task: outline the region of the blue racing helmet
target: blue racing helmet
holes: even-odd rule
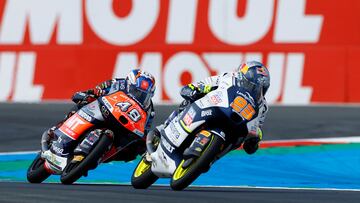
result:
[[[130,72],[126,78],[127,82],[127,86],[128,94],[141,104],[142,104],[144,108],[148,108],[151,103],[151,99],[153,96],[156,88],[155,85],[155,78],[149,73],[145,71],[143,71],[139,69],[135,69],[131,71]]]
[[[270,74],[268,70],[262,63],[255,61],[250,61],[240,65],[236,70],[237,73],[238,71],[240,82],[240,86],[250,93],[252,93],[257,98],[255,99],[259,101],[260,98],[265,95],[269,88],[270,84]]]

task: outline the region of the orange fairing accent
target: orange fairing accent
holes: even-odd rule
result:
[[[206,130],[203,130],[199,133],[201,134],[205,136],[206,137],[208,137],[212,134],[210,132]]]
[[[85,131],[94,126],[95,125],[87,121],[78,115],[78,113],[76,113],[68,119],[64,123],[59,129],[61,131],[65,134],[72,138],[72,139],[76,140],[78,139],[80,135],[82,135]]]
[[[111,114],[116,118],[119,123],[129,130],[138,135],[142,137],[144,135],[146,120],[147,122],[147,114],[137,102],[136,102],[124,93],[120,91],[119,91],[107,96],[104,96],[102,99],[106,106],[111,105],[112,109],[107,108],[111,111]],[[125,117],[128,121],[127,123],[121,123],[119,119],[120,117],[121,116]],[[107,105],[105,104],[108,103]]]

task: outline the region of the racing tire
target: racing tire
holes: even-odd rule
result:
[[[28,182],[33,183],[40,183],[47,179],[47,178],[52,174],[48,172],[45,167],[45,160],[41,157],[41,153],[38,153],[38,154],[29,167],[27,171],[27,178]]]
[[[182,167],[185,161],[186,160],[182,160],[181,162],[177,167],[171,179],[170,187],[174,190],[182,190],[188,186],[202,174],[202,173],[207,171],[214,160],[220,151],[224,141],[222,138],[216,135],[212,135],[211,139],[209,143],[205,149],[198,158],[193,161],[190,165],[185,168]]]
[[[139,162],[132,175],[131,182],[132,186],[136,189],[145,189],[152,185],[158,178],[151,170],[151,163],[144,161],[145,158],[143,157],[140,162]]]
[[[102,135],[100,139],[96,145],[86,157],[81,161],[77,161],[75,162],[71,161],[64,169],[61,175],[61,183],[66,184],[72,184],[88,172],[89,169],[93,169],[98,163],[99,160],[104,154],[108,149],[108,148],[112,142],[112,139],[105,135]]]

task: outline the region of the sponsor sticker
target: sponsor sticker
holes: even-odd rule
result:
[[[216,94],[214,96],[213,94],[210,98],[210,102],[215,105],[216,105],[222,102],[222,100],[220,96]]]
[[[102,97],[102,100],[106,107],[112,112],[113,110],[113,108],[109,101],[104,97]]]
[[[209,140],[209,138],[205,137],[204,137],[199,141],[199,145],[200,143],[203,147]]]
[[[268,75],[264,67],[259,67],[261,68],[257,68],[257,73],[263,75],[264,76],[268,76]]]
[[[144,135],[144,133],[136,129],[134,129],[133,132],[134,133],[141,137],[145,136]]]
[[[244,98],[249,102],[251,102],[249,103],[253,106],[256,106],[253,98],[250,94],[251,93],[246,92],[244,93],[240,91],[237,91],[236,93]]]
[[[208,110],[202,111],[201,113],[201,117],[211,116],[212,114],[212,110],[210,109]]]
[[[171,154],[175,148],[169,144],[166,140],[167,139],[162,139],[163,146],[167,149],[165,150],[168,150]]]
[[[193,118],[191,117],[189,113],[188,113],[184,116],[183,120],[184,122],[187,126],[191,125],[192,121],[193,123]]]
[[[120,84],[119,83],[120,89],[123,89],[121,90],[125,89],[125,81],[121,81],[119,82]]]
[[[170,126],[171,134],[175,136],[176,139],[178,139],[180,135],[180,134],[178,130],[174,124],[172,123],[170,123]]]
[[[78,161],[78,162],[82,161],[85,157],[82,155],[76,155],[75,157],[74,155],[73,161]]]
[[[196,114],[196,112],[192,106],[187,112],[183,119],[183,120],[186,125],[187,126],[191,125],[191,122],[192,124],[194,118]]]
[[[93,109],[94,111],[96,107],[97,107],[95,103],[91,103],[87,106],[88,108],[88,109],[92,111]]]
[[[202,146],[204,146],[209,140],[209,138],[207,137],[197,137],[195,140],[195,142],[201,145]]]
[[[91,122],[92,119],[91,116],[90,116],[83,111],[81,109],[78,113],[82,118],[89,122]]]
[[[55,152],[59,154],[63,154],[64,149],[60,148],[60,147],[53,145],[52,148]]]

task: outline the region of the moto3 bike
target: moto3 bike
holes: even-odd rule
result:
[[[87,176],[88,171],[96,168],[98,164],[117,160],[128,161],[128,154],[132,153],[142,147],[145,152],[145,141],[143,139],[147,115],[142,106],[128,95],[121,91],[118,91],[109,95],[99,97],[81,108],[56,129],[53,137],[49,137],[46,131],[42,137],[42,148],[40,152],[29,167],[27,173],[27,178],[30,183],[40,183],[47,179],[51,174],[61,175],[60,181],[64,184],[71,184],[83,176]],[[134,157],[129,159],[131,161]]]
[[[181,190],[187,187],[203,173],[207,172],[212,164],[217,160],[233,149],[241,145],[249,131],[247,123],[257,116],[259,107],[258,103],[255,100],[255,95],[241,87],[240,80],[234,77],[226,77],[221,80],[218,88],[189,105],[176,116],[169,115],[170,122],[165,122],[162,126],[158,127],[158,133],[150,132],[146,138],[147,152],[142,158],[135,169],[132,176],[131,182],[134,188],[140,189],[144,189],[150,186],[159,178],[171,178],[170,185],[173,190]]]

